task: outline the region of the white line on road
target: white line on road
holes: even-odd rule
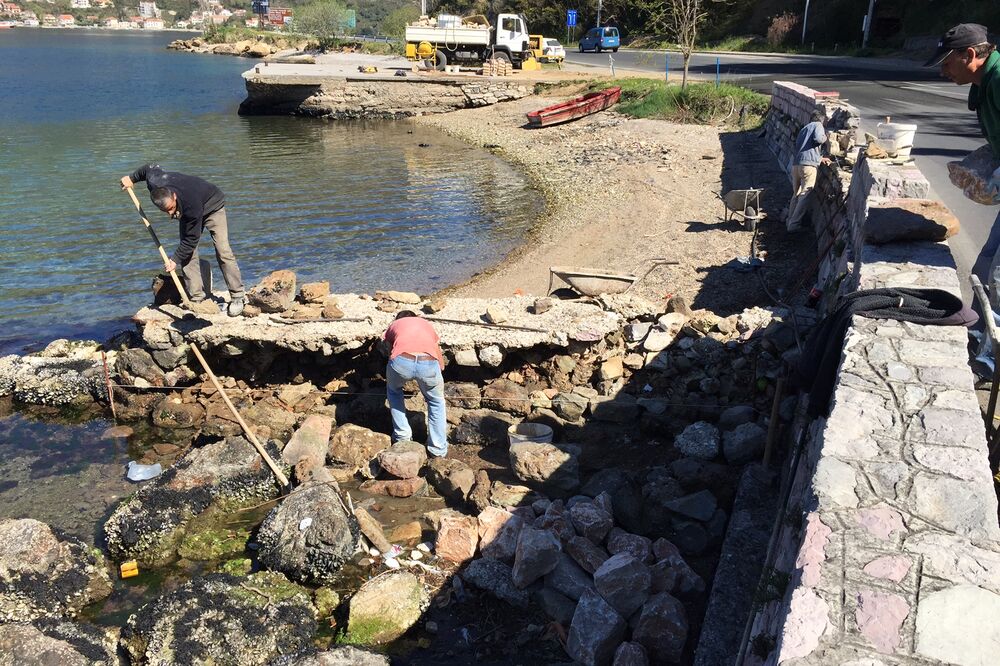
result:
[[[928,92],[934,95],[964,100],[968,98],[968,93],[954,92],[942,89],[942,87],[938,85],[910,83],[900,85],[901,88],[910,90]]]

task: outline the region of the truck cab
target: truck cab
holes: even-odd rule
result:
[[[502,13],[497,16],[495,25],[494,50],[497,54],[505,53],[509,59],[516,63],[526,58],[530,49],[529,45],[530,39],[527,28],[527,23],[523,15]]]

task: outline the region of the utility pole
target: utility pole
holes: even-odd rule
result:
[[[420,15],[422,16],[426,16],[427,14],[426,4],[426,0],[421,0],[420,5]]]
[[[869,0],[869,8],[865,20],[862,44],[862,48],[867,47],[871,25],[873,18],[875,3],[876,0]]]
[[[810,0],[806,0],[805,8],[803,15],[803,22],[801,42],[804,46],[805,43],[807,27]]]
[[[601,25],[602,0],[598,0],[598,5],[596,27],[600,27]]]

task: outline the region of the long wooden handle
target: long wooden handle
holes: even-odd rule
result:
[[[126,189],[140,215],[141,220],[150,234],[165,265],[170,260],[158,238],[153,227],[145,215],[140,203],[131,186]],[[191,302],[175,270],[169,272],[184,304],[190,306]]]
[[[260,443],[255,435],[240,415],[226,393],[218,379],[197,347],[194,343],[190,343],[190,347],[199,362],[222,397],[224,402],[243,430],[247,438],[256,449],[281,485],[283,490],[289,487],[288,479]]]

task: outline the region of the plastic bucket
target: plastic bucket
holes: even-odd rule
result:
[[[913,124],[887,123],[881,123],[877,125],[876,143],[891,156],[902,157],[909,156],[914,141],[917,125]]]
[[[553,432],[552,428],[546,425],[538,423],[522,423],[513,425],[508,428],[508,436],[509,444],[526,443],[551,443],[553,438]]]

